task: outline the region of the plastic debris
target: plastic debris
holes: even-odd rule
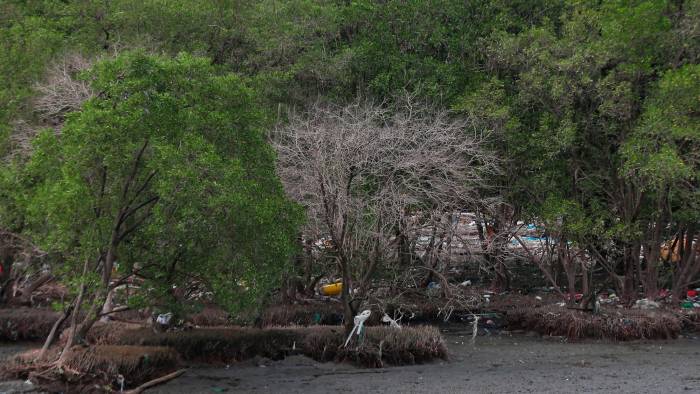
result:
[[[637,300],[633,308],[638,309],[657,309],[661,306],[656,302],[645,298],[643,299]]]
[[[322,286],[321,285],[320,291],[322,295],[327,296],[336,296],[341,294],[342,290],[342,282],[338,282],[338,283],[329,284]]]
[[[371,314],[371,310],[365,310],[354,318],[354,326],[347,338],[346,343],[345,341],[344,347],[348,347],[347,346],[353,334],[357,332],[358,338],[363,333],[363,329],[365,321],[369,318]]]
[[[401,327],[398,323],[397,320],[393,319],[385,313],[383,317],[382,318],[382,322],[387,323],[393,328],[401,329]]]
[[[159,314],[156,320],[157,323],[163,325],[169,325],[172,319],[173,315],[173,313],[169,312],[164,314]]]
[[[463,282],[460,285],[460,286],[465,287],[471,286],[472,284],[471,280],[467,280]]]

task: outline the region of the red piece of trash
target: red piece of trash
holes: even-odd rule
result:
[[[687,297],[688,297],[692,298],[697,296],[698,292],[695,290],[688,290],[687,293]],[[1,270],[0,272],[1,274]]]

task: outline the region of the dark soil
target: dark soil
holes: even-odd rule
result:
[[[338,392],[381,393],[605,393],[700,393],[700,338],[683,338],[671,341],[656,341],[615,343],[600,341],[568,343],[561,337],[541,338],[537,336],[521,335],[480,336],[472,347],[468,328],[456,326],[443,333],[450,349],[450,360],[421,365],[372,369],[359,369],[346,364],[319,363],[302,356],[294,356],[278,361],[258,359],[220,368],[194,368],[178,379],[149,391],[147,393],[264,393],[273,392],[319,394]]]

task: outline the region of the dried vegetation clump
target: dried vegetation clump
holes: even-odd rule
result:
[[[24,340],[39,340],[47,337],[54,323],[60,318],[60,314],[49,309],[23,308],[15,308],[13,309],[0,309],[0,340],[7,340],[11,341]]]
[[[317,329],[312,331],[307,335],[303,344],[303,348],[306,355],[318,361],[325,361],[348,362],[366,367],[382,367],[388,365],[410,365],[423,363],[438,359],[447,359],[447,348],[437,328],[428,326],[419,326],[417,327],[405,327],[399,330],[387,327],[368,327],[362,340],[358,343],[359,338],[354,338],[347,348],[343,346],[345,338],[332,330],[324,329]]]
[[[250,328],[204,329],[156,334],[147,329],[131,330],[124,331],[115,342],[120,345],[165,346],[176,350],[184,360],[205,363],[227,363],[260,357],[278,360],[292,354],[302,354],[319,361],[349,362],[356,365],[367,367],[380,367],[385,365],[407,365],[447,358],[447,348],[437,328],[424,326],[412,327],[404,327],[400,330],[387,327],[367,327],[362,343],[359,345],[355,336],[347,347],[343,347],[346,338],[342,328],[329,326],[317,326],[315,327],[296,327],[256,329]]]
[[[89,347],[74,347],[70,352],[65,365],[69,368],[80,373],[94,377],[94,380],[110,382],[119,375],[125,376],[125,385],[129,387],[136,386],[151,379],[176,370],[178,365],[178,355],[176,351],[168,347],[140,346],[126,346],[100,345]]]
[[[206,363],[226,363],[243,360],[257,356],[275,359],[282,359],[289,353],[300,336],[300,331],[292,329],[258,329],[248,328],[214,329],[207,328],[191,330],[161,333],[154,333],[151,329],[125,330],[115,342],[120,345],[161,346],[166,346],[175,349],[185,360]]]
[[[111,392],[122,389],[119,376],[123,377],[123,388],[136,387],[143,383],[176,370],[179,364],[179,356],[173,349],[162,347],[154,347],[98,345],[90,347],[75,346],[70,350],[62,367],[57,369],[52,363],[58,355],[58,349],[54,348],[42,359],[38,359],[39,349],[23,353],[7,361],[0,367],[0,379],[30,379],[36,383],[44,390],[51,392]]]
[[[221,308],[214,305],[206,305],[201,311],[191,314],[185,320],[196,326],[209,327],[226,326],[230,325],[230,314]]]
[[[274,305],[264,310],[260,317],[262,327],[293,325],[305,326],[314,325],[337,325],[341,323],[343,319],[343,309],[342,304],[335,302],[326,302],[322,303],[299,304],[285,305]]]
[[[513,329],[523,329],[537,332],[543,335],[558,336],[564,336],[573,340],[586,338],[616,340],[622,341],[640,339],[667,339],[676,338],[681,330],[681,320],[673,314],[667,312],[649,310],[645,311],[635,310],[605,310],[599,314],[595,314],[553,306],[526,308],[510,311],[506,315],[507,326]]]

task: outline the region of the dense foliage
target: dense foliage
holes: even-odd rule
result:
[[[285,202],[274,174],[274,155],[264,141],[263,129],[321,98],[340,103],[363,97],[388,103],[406,91],[437,106],[454,110],[489,133],[490,148],[497,153],[505,170],[491,180],[498,186],[483,190],[482,198],[499,198],[502,207],[484,211],[486,222],[501,232],[521,220],[540,220],[563,245],[584,249],[610,275],[610,284],[631,297],[639,286],[652,295],[660,284],[673,286],[678,295],[700,271],[692,240],[699,233],[700,115],[700,0],[575,1],[539,0],[500,1],[243,0],[163,1],[27,1],[11,0],[0,3],[0,148],[7,159],[2,171],[2,226],[27,234],[65,259],[65,272],[77,273],[86,258],[94,260],[108,251],[116,217],[134,204],[145,203],[148,216],[118,249],[119,269],[146,262],[160,268],[149,275],[155,278],[168,272],[167,266],[178,260],[219,290],[226,301],[240,300],[229,284],[254,287],[260,274],[293,254],[289,239],[299,221],[294,207]],[[89,59],[105,59],[84,73],[96,95],[80,110],[50,124],[38,114],[34,101],[50,67],[76,52]],[[38,134],[29,161],[11,155],[26,124],[56,129]],[[669,240],[682,245],[680,261],[671,267],[659,253],[659,245]],[[125,183],[148,184],[133,201],[120,191]],[[134,155],[143,148],[147,152],[136,176],[129,181]],[[568,246],[560,248],[560,258],[565,260]]]

